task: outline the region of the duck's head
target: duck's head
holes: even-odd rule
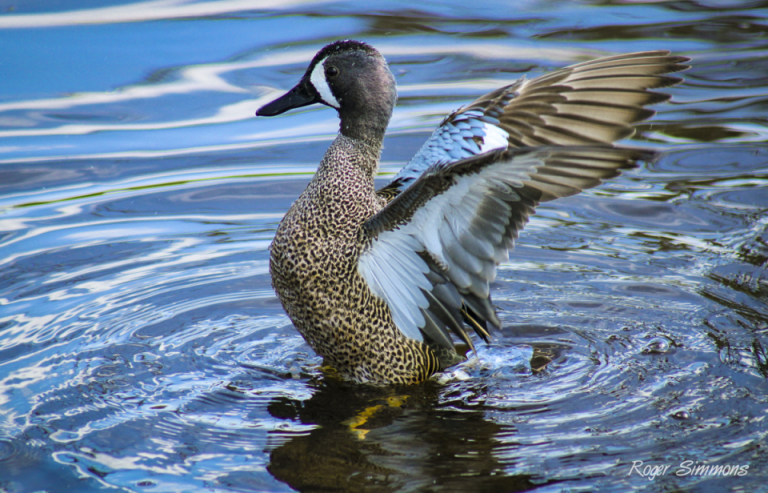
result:
[[[262,107],[256,112],[256,116],[275,116],[292,109],[319,103],[336,108],[342,121],[341,132],[346,135],[354,137],[361,132],[380,132],[382,136],[391,116],[397,97],[395,82],[385,60],[377,50],[367,44],[357,41],[347,40],[335,42],[326,46],[316,54],[300,82],[286,94]]]

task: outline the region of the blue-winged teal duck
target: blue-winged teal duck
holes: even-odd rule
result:
[[[570,66],[528,81],[524,78],[488,94],[449,115],[391,183],[379,191],[374,190],[382,143],[397,97],[395,81],[384,58],[373,47],[358,41],[339,41],[326,46],[314,57],[300,82],[286,94],[259,109],[256,115],[271,116],[317,102],[337,109],[341,131],[326,152],[313,179],[279,224],[271,249],[270,268],[273,285],[285,310],[310,346],[344,378],[365,384],[409,384],[423,381],[436,372],[465,358],[455,351],[452,333],[472,347],[466,326],[488,341],[488,325],[501,326],[488,292],[498,264],[506,260],[519,233],[538,203],[579,193],[650,157],[647,151],[611,147],[610,143],[634,134],[633,124],[655,114],[643,106],[664,101],[670,96],[648,91],[680,83],[680,78],[664,75],[686,69],[686,58],[659,51],[613,56]]]

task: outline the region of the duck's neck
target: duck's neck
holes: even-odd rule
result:
[[[328,178],[335,177],[333,181],[347,182],[351,181],[366,181],[373,185],[373,181],[377,174],[383,139],[381,137],[361,136],[357,138],[348,136],[341,132],[326,152],[325,156],[320,165],[317,175]]]
[[[311,210],[313,215],[320,213],[332,218],[341,218],[343,224],[338,224],[338,229],[331,233],[335,238],[348,233],[351,239],[357,238],[357,226],[377,212],[381,208],[375,192],[374,179],[377,174],[381,142],[364,142],[339,134],[327,151],[317,171],[299,200],[300,206],[291,207],[300,213]],[[327,230],[323,234],[331,234]]]
[[[389,114],[384,118],[378,118],[372,115],[371,118],[350,117],[346,115],[340,114],[341,119],[340,128],[340,134],[351,139],[364,143],[367,145],[381,147],[389,120]]]
[[[338,111],[341,122],[340,127],[340,133],[345,136],[368,145],[376,147],[380,150],[386,130],[392,115],[396,98],[396,94],[393,89],[389,91],[370,92],[364,96],[346,100]]]

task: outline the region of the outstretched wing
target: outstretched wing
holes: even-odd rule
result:
[[[433,165],[362,227],[367,244],[359,260],[358,270],[374,294],[386,301],[398,329],[408,337],[423,341],[424,336],[448,348],[454,347],[450,337],[451,331],[471,344],[464,328],[463,319],[468,317],[476,331],[485,337],[481,326],[488,322],[498,327],[500,323],[490,302],[488,284],[495,279],[497,263],[507,259],[517,237],[538,203],[576,194],[618,174],[620,169],[632,167],[637,160],[647,160],[653,154],[642,150],[605,147],[553,147],[496,151],[452,163]]]
[[[551,145],[581,145],[608,144],[634,134],[633,124],[651,117],[655,112],[643,106],[668,101],[669,95],[648,91],[677,84],[683,79],[663,74],[687,70],[688,57],[670,56],[668,51],[649,51],[602,58],[564,68],[530,80],[523,79],[485,95],[448,116],[411,160],[380,193],[389,200],[403,190],[430,167],[438,163],[448,164],[496,149],[531,147]]]

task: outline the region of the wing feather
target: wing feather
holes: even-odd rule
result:
[[[366,245],[359,261],[358,271],[368,284],[373,294],[385,300],[392,313],[395,324],[407,337],[422,341],[426,340],[451,348],[450,332],[471,344],[461,320],[466,320],[483,338],[487,337],[484,327],[487,322],[498,327],[500,322],[490,301],[489,285],[495,278],[497,264],[506,258],[518,234],[539,202],[575,194],[619,173],[620,169],[632,167],[637,160],[650,158],[651,152],[594,145],[590,147],[553,147],[496,151],[446,165],[440,164],[432,167],[362,227]]]
[[[606,144],[634,135],[633,124],[649,118],[656,112],[643,107],[669,100],[669,95],[651,91],[680,83],[682,78],[664,75],[686,70],[688,58],[670,55],[668,51],[658,50],[606,57],[566,67],[530,80],[524,78],[489,93],[451,114],[442,122],[409,163],[396,175],[391,184],[380,191],[380,195],[390,200],[412,183],[429,168],[440,163],[444,166],[491,150],[556,145],[566,146]]]

